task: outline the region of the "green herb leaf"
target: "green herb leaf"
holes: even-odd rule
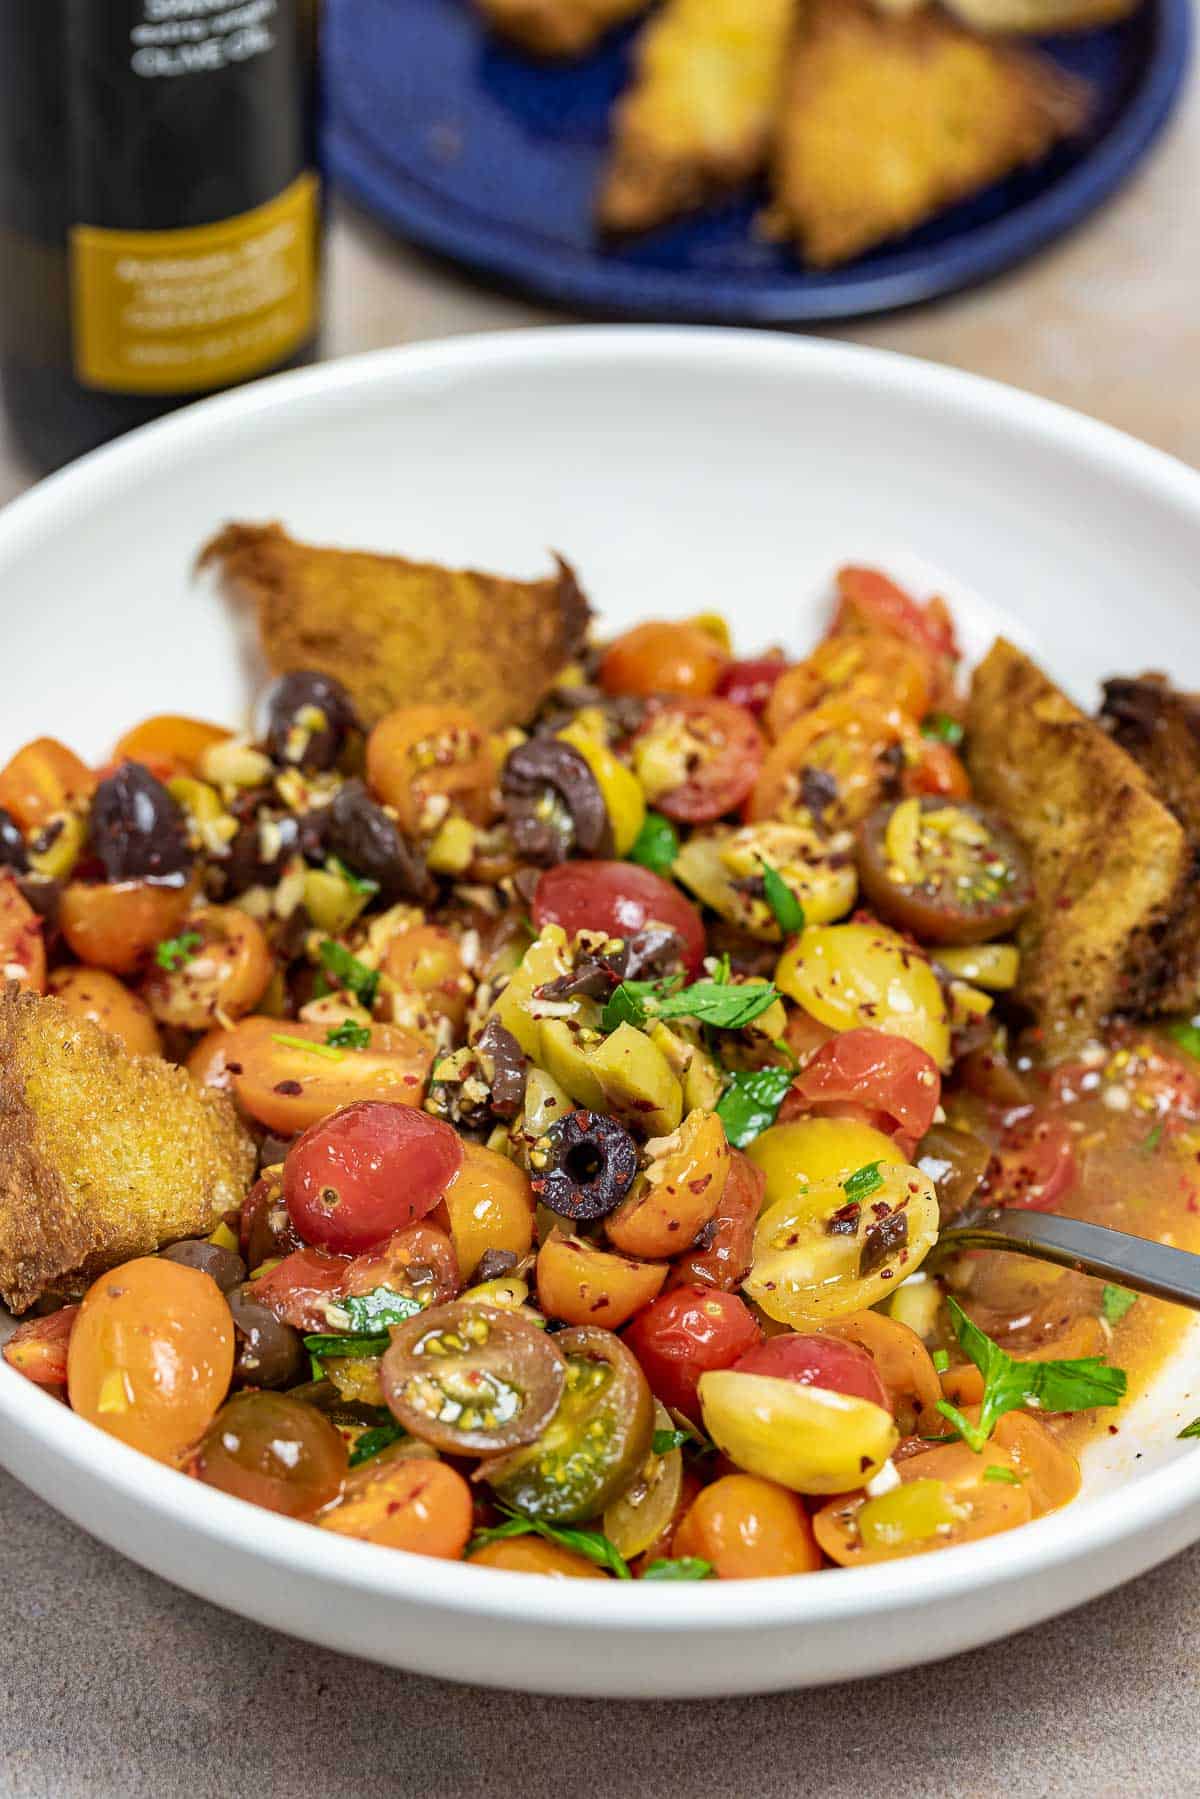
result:
[[[774,985],[766,982],[725,983],[709,979],[672,991],[662,983],[633,981],[621,983],[607,1003],[601,1016],[604,1029],[610,1031],[625,1022],[640,1027],[650,1020],[689,1017],[718,1028],[733,1030],[740,1029],[767,1010],[779,996]]]
[[[373,1458],[386,1448],[407,1435],[398,1423],[392,1422],[365,1430],[357,1437],[350,1451],[348,1465],[352,1469]]]
[[[348,1019],[330,1029],[325,1040],[327,1046],[343,1049],[361,1050],[369,1047],[371,1034],[369,1027]]]
[[[317,1362],[330,1358],[371,1358],[380,1356],[390,1347],[390,1337],[386,1334],[311,1334],[304,1336],[304,1346]]]
[[[1119,1286],[1106,1284],[1102,1292],[1102,1306],[1104,1318],[1111,1324],[1119,1322],[1136,1302],[1137,1294]]]
[[[880,1172],[881,1162],[877,1161],[861,1167],[850,1175],[842,1184],[848,1202],[861,1203],[884,1185],[884,1179]]]
[[[653,1433],[652,1451],[655,1456],[664,1456],[688,1443],[690,1439],[686,1432],[679,1430],[657,1430]]]
[[[936,713],[927,716],[921,725],[921,735],[928,739],[942,742],[953,748],[960,746],[964,736],[964,729],[961,723],[944,713]]]
[[[353,955],[342,945],[331,939],[324,939],[318,948],[322,967],[338,984],[341,989],[355,995],[369,1011],[374,1002],[380,980],[379,971],[370,968]]]
[[[1158,1147],[1162,1140],[1164,1133],[1164,1125],[1160,1122],[1155,1124],[1138,1146],[1139,1153],[1146,1155],[1152,1154]]]
[[[158,966],[168,972],[173,972],[182,967],[193,958],[203,942],[201,932],[189,931],[160,942],[155,949],[155,959]]]
[[[714,1574],[713,1565],[699,1557],[685,1557],[673,1559],[661,1559],[650,1563],[643,1573],[642,1579],[675,1581],[682,1580],[706,1580]]]
[[[1126,1394],[1127,1374],[1098,1357],[1056,1361],[1019,1361],[1009,1355],[976,1326],[953,1298],[946,1299],[954,1331],[967,1358],[979,1369],[984,1378],[984,1392],[978,1425],[971,1424],[959,1410],[943,1399],[937,1407],[978,1454],[1000,1418],[1008,1411],[1031,1405],[1052,1412],[1073,1412],[1116,1403]]]
[[[272,1033],[271,1041],[282,1046],[307,1053],[333,1061],[340,1061],[344,1059],[342,1050],[331,1046],[329,1042],[319,1043],[299,1036],[283,1033]]]
[[[351,1329],[355,1334],[370,1336],[413,1317],[423,1309],[418,1301],[406,1294],[401,1294],[382,1285],[367,1294],[351,1296],[335,1302],[340,1310],[348,1314]]]
[[[806,921],[803,905],[776,869],[762,860],[762,875],[765,897],[785,939],[798,934],[804,930]]]
[[[947,1371],[950,1366],[950,1360],[948,1352],[942,1348],[933,1352],[932,1359],[933,1367],[939,1374]]]
[[[983,1470],[983,1479],[990,1482],[1007,1484],[1018,1486],[1022,1483],[1019,1475],[1014,1471],[999,1464],[990,1464]]]
[[[533,1533],[583,1556],[597,1565],[606,1568],[618,1578],[627,1580],[632,1578],[628,1565],[613,1543],[599,1531],[556,1526],[519,1514],[509,1512],[503,1524],[480,1531],[472,1538],[467,1550],[468,1557],[489,1542]]]
[[[1187,1439],[1200,1438],[1200,1418],[1199,1416],[1177,1433],[1179,1440]]]
[[[326,863],[326,871],[335,875],[344,881],[355,894],[371,897],[380,892],[380,883],[367,877],[363,877],[355,873],[339,857],[331,856]]]
[[[669,874],[680,847],[678,834],[669,819],[653,811],[648,811],[638,836],[628,854],[628,859],[664,876]]]
[[[728,1141],[734,1147],[743,1148],[774,1123],[794,1077],[791,1068],[769,1067],[757,1070],[734,1072],[716,1108],[717,1115],[723,1123]]]
[[[1200,1025],[1190,1020],[1176,1020],[1166,1026],[1166,1034],[1191,1056],[1200,1059]]]

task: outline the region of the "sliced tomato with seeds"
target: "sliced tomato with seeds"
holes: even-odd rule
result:
[[[766,750],[764,737],[749,711],[727,700],[679,698],[655,707],[630,746],[634,769],[652,805],[673,820],[689,823],[711,822],[738,808],[755,786]]]
[[[994,1153],[983,1184],[982,1196],[989,1205],[1009,1208],[1050,1211],[1073,1189],[1078,1175],[1073,1145],[1073,1134],[1067,1120],[1037,1112],[1008,1128]]]
[[[884,630],[914,644],[936,660],[958,660],[959,651],[949,611],[939,599],[921,603],[879,571],[850,565],[837,571],[838,606],[830,633]]]
[[[553,1417],[566,1386],[567,1364],[552,1340],[515,1309],[464,1299],[434,1308],[395,1329],[381,1369],[383,1392],[392,1414],[408,1433],[449,1454],[494,1455],[534,1441]]]
[[[893,1138],[907,1159],[932,1124],[941,1097],[941,1077],[934,1059],[918,1046],[892,1034],[864,1028],[841,1033],[819,1048],[795,1080],[780,1112],[780,1123],[808,1115],[850,1118],[871,1125]]]

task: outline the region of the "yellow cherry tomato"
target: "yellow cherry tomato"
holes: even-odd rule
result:
[[[636,841],[645,819],[646,801],[641,785],[633,773],[607,748],[602,721],[598,730],[594,728],[586,714],[581,714],[557,734],[560,740],[577,750],[589,767],[604,801],[613,835],[614,853],[617,858],[625,857]]]
[[[876,1170],[876,1184],[858,1200],[854,1185],[813,1186],[805,1193],[771,1207],[761,1216],[755,1235],[753,1263],[743,1289],[769,1316],[802,1331],[859,1311],[884,1300],[908,1273],[914,1273],[935,1243],[941,1219],[934,1184],[920,1170],[902,1164]]]
[[[684,1467],[680,1448],[674,1447],[664,1454],[650,1452],[628,1488],[604,1510],[602,1521],[603,1532],[629,1562],[649,1550],[668,1528],[678,1509],[683,1489]],[[655,1401],[654,1433],[674,1433],[674,1421],[661,1402]]]
[[[209,1274],[163,1259],[148,1256],[130,1262],[95,1280],[85,1296],[72,1333],[68,1355],[68,1395],[73,1410],[113,1436],[159,1461],[176,1466],[207,1428],[225,1398],[232,1374],[235,1342],[232,1315],[224,1297]]]
[[[529,1253],[533,1240],[534,1202],[527,1174],[508,1157],[471,1142],[464,1142],[463,1163],[439,1202],[447,1214],[444,1223],[453,1241],[460,1269],[467,1279],[488,1249],[512,1252],[519,1261]]]
[[[813,1186],[840,1183],[860,1169],[874,1163],[899,1166],[905,1159],[891,1139],[873,1127],[858,1122],[828,1118],[808,1118],[770,1127],[750,1144],[745,1152],[766,1176],[763,1209],[797,1197]]]
[[[882,1407],[866,1399],[773,1376],[722,1370],[704,1373],[697,1384],[705,1428],[720,1450],[740,1468],[800,1492],[819,1495],[844,1492],[873,1477],[888,1459],[900,1439],[893,1417]]]
[[[767,901],[756,892],[756,877],[761,879],[764,862],[774,869],[799,901],[810,924],[821,924],[843,917],[853,906],[858,889],[857,872],[843,845],[805,824],[766,822],[736,828],[694,833],[680,850],[672,866],[672,875],[719,915],[761,940],[778,941],[782,933]]]
[[[780,989],[820,1022],[838,1031],[865,1027],[902,1037],[925,1049],[943,1069],[949,1065],[950,1031],[945,999],[933,969],[921,952],[897,933],[875,922],[809,926],[787,949],[777,965],[775,980]]]

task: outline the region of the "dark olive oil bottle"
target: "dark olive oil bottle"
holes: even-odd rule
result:
[[[316,170],[317,0],[0,0],[0,384],[18,446],[38,467],[51,468],[188,400],[312,358],[319,326],[320,190]]]

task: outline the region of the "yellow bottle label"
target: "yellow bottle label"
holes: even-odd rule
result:
[[[303,344],[316,325],[318,184],[313,173],[304,173],[274,200],[245,214],[210,225],[178,230],[138,232],[79,225],[70,233],[75,372],[82,385],[107,391],[150,394],[196,392],[231,384],[283,361]]]

